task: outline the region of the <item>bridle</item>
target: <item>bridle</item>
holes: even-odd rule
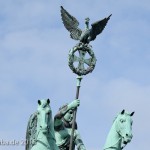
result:
[[[125,144],[124,144],[122,143],[122,139],[124,139],[124,137],[121,133],[119,129],[119,131],[117,131],[117,127],[116,126],[118,126],[118,123],[116,123],[115,127],[116,129],[117,134],[120,135],[120,136],[116,143],[104,149],[105,150],[109,148],[113,148],[121,139],[121,150],[122,149],[126,146],[128,142]],[[123,147],[122,145],[123,144]]]
[[[124,139],[123,135],[119,132],[121,131],[116,131],[120,136],[120,137],[118,141],[116,144],[120,141],[119,140],[123,141],[122,139]],[[121,142],[121,149],[123,149],[128,143],[129,142],[125,142],[127,143],[125,144]]]
[[[38,140],[39,133],[42,132],[42,128],[39,129],[36,136],[35,143],[39,142],[40,143],[45,145],[43,142]],[[50,125],[47,123],[48,124],[46,130],[47,130],[47,134],[46,135],[49,135],[49,132],[50,132]],[[38,119],[37,119],[38,120]],[[38,122],[38,121],[37,122]]]
[[[116,131],[120,136],[119,140],[120,139],[121,140],[121,149],[123,149],[128,143],[129,142],[124,143],[126,144],[122,143],[123,140],[121,139],[124,139],[124,136],[122,135],[120,130],[118,131],[117,132],[117,128],[118,127],[119,130],[119,126],[117,122],[116,125],[117,126],[116,129]]]

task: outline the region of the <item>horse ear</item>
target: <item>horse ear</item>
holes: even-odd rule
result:
[[[123,109],[121,113],[122,114],[124,114],[125,110]]]
[[[132,116],[133,116],[135,112],[133,112],[129,115]]]
[[[50,104],[50,99],[47,99],[47,104]]]
[[[41,105],[41,101],[39,100],[38,99],[38,104]]]

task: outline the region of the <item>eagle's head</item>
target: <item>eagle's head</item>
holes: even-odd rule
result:
[[[84,19],[86,20],[85,21],[86,29],[89,29],[89,23],[90,19],[88,17]]]

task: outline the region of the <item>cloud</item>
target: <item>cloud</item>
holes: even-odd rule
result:
[[[102,34],[97,37],[95,41],[91,43],[97,58],[97,62],[96,67],[92,73],[83,78],[81,85],[81,89],[80,94],[81,104],[78,110],[77,116],[78,126],[87,149],[101,149],[105,142],[106,137],[116,114],[125,108],[130,112],[135,111],[133,129],[133,133],[134,137],[131,143],[127,147],[127,149],[148,149],[148,139],[150,122],[147,118],[149,113],[150,82],[149,78],[150,74],[149,67],[150,62],[149,41],[149,19],[148,17],[150,4],[148,0],[141,1],[107,1],[103,2],[95,1],[77,1],[74,3],[65,0],[60,2],[44,0],[45,1],[35,0],[30,1],[24,0],[7,0],[7,2],[3,0],[0,3],[0,68],[0,95],[1,101],[0,112],[2,115],[1,120],[0,137],[9,140],[14,139],[21,140],[25,138],[26,127],[30,114],[36,110],[37,104],[37,100],[43,98],[50,98],[54,116],[60,106],[75,99],[76,87],[76,75],[72,73],[67,64],[69,49],[73,47],[77,41],[73,41],[69,36],[69,32],[63,26],[60,16],[60,5],[62,5],[73,15],[79,20],[81,29],[84,29],[84,18],[88,16],[91,18],[91,23],[107,16],[111,13],[113,14]],[[24,149],[24,146],[2,146],[1,150]],[[141,140],[141,137],[147,137],[146,140]]]

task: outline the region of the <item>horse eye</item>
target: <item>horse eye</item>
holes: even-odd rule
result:
[[[72,114],[74,112],[71,111],[68,113]]]

